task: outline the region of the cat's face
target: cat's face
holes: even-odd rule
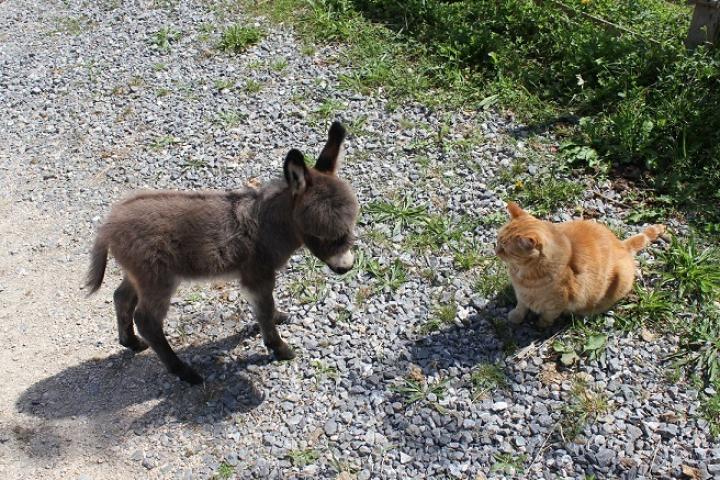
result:
[[[523,210],[515,202],[510,202],[507,207],[511,218],[509,222],[499,230],[495,253],[505,262],[519,265],[529,263],[542,256],[547,236],[546,225]]]

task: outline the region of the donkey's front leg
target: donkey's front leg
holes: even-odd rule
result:
[[[276,310],[272,292],[273,292],[274,282],[260,285],[255,285],[250,288],[251,301],[262,333],[264,343],[274,354],[279,360],[289,360],[295,357],[294,352],[281,337],[277,329],[276,324],[283,313]]]

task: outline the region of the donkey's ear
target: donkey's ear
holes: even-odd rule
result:
[[[284,163],[284,175],[287,182],[291,189],[293,196],[298,195],[303,193],[310,184],[310,175],[302,153],[296,149],[291,149],[286,156]]]
[[[513,202],[508,202],[507,205],[507,209],[509,213],[511,218],[517,218],[528,214],[525,212],[517,203]]]
[[[337,171],[339,154],[341,145],[345,138],[346,134],[346,130],[340,122],[337,121],[332,123],[328,134],[328,138],[327,142],[319,156],[315,165],[316,170],[333,174]]]

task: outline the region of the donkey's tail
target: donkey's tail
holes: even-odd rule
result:
[[[91,253],[91,262],[90,267],[87,273],[85,287],[89,289],[88,296],[96,292],[100,287],[104,277],[107,261],[108,247],[102,236],[98,236],[93,246]]]
[[[664,234],[666,230],[665,225],[657,224],[646,228],[642,233],[633,236],[623,241],[623,243],[628,250],[633,254],[634,254],[641,250],[654,241],[660,236]]]

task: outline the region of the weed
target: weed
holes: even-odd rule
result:
[[[314,449],[304,449],[302,450],[291,450],[288,455],[294,467],[303,468],[313,463],[320,457],[320,453]]]
[[[329,366],[323,361],[318,360],[311,363],[315,373],[316,383],[320,384],[320,380],[329,378],[332,379],[338,379],[338,372],[336,368]]]
[[[264,37],[264,33],[259,28],[252,26],[248,27],[237,24],[229,26],[223,30],[218,47],[225,52],[237,53],[241,53],[251,46],[259,42]]]
[[[457,314],[458,308],[456,302],[452,301],[450,303],[437,306],[431,314],[430,318],[425,323],[421,325],[419,331],[423,334],[427,334],[431,332],[439,330],[442,326],[452,324]]]
[[[506,295],[510,281],[504,264],[498,257],[485,255],[478,260],[479,269],[481,273],[477,275],[473,286],[473,290],[485,297],[497,296],[501,304],[510,304],[514,299],[510,291],[510,295]]]
[[[600,326],[591,318],[586,319],[573,319],[572,325],[570,329],[570,333],[553,342],[552,347],[553,351],[559,355],[559,359],[562,364],[566,366],[571,366],[579,362],[582,358],[586,358],[590,360],[596,360],[600,358],[604,355],[608,340],[608,336],[600,331]]]
[[[426,208],[413,205],[410,196],[406,196],[397,203],[393,203],[384,201],[374,201],[367,205],[365,211],[370,214],[375,222],[385,223],[390,221],[394,222],[393,235],[397,234],[411,223],[416,222],[423,218],[427,218]]]
[[[235,111],[222,111],[217,116],[216,122],[226,128],[232,128],[236,127],[242,123],[247,118],[247,114]]]
[[[474,368],[471,374],[471,381],[474,399],[478,399],[485,396],[488,392],[492,392],[498,389],[503,389],[508,386],[507,377],[505,372],[499,364],[483,363]]]
[[[262,83],[258,81],[252,79],[248,79],[245,84],[244,90],[248,93],[258,93],[262,88]]]
[[[708,422],[711,436],[715,439],[720,439],[720,383],[715,384],[715,393],[711,395],[704,395],[701,399],[700,409],[703,416]]]
[[[171,135],[160,136],[155,138],[151,144],[151,148],[156,149],[162,149],[167,147],[173,145],[180,143],[180,139]]]
[[[680,340],[680,344],[676,353],[672,354],[669,358],[675,361],[674,366],[688,369],[699,378],[714,384],[720,383],[720,310],[717,306],[705,305],[685,328]]]
[[[376,279],[376,290],[381,291],[387,289],[393,291],[398,289],[402,284],[406,282],[407,276],[407,268],[398,258],[388,265],[382,265],[375,258],[367,260],[366,265],[367,272]]]
[[[426,401],[432,405],[437,411],[441,413],[445,410],[436,402],[442,400],[445,396],[448,380],[441,381],[439,379],[431,383],[414,379],[404,378],[402,384],[391,387],[391,391],[399,394],[404,397],[404,404],[409,405],[421,401]]]
[[[313,113],[314,117],[319,120],[326,120],[334,117],[336,113],[344,106],[342,102],[336,100],[330,99],[326,99]]]
[[[664,327],[674,319],[674,314],[677,309],[676,304],[672,300],[668,292],[660,289],[647,289],[635,284],[633,293],[624,304],[619,307],[615,317],[617,321],[617,325],[624,331],[634,331],[648,324],[656,325]]]
[[[560,428],[561,435],[566,439],[572,441],[578,437],[588,423],[596,421],[599,416],[607,413],[609,409],[609,405],[607,397],[604,393],[591,391],[583,380],[576,379],[573,384],[570,392],[571,398],[569,403],[564,407]]]
[[[159,98],[164,97],[170,94],[170,90],[167,88],[160,88],[156,90],[156,96]]]
[[[219,465],[217,470],[213,478],[217,480],[226,480],[232,477],[234,473],[234,467],[227,463],[224,462]]]
[[[50,33],[63,33],[75,36],[79,35],[85,31],[89,24],[89,19],[83,15],[78,17],[60,17],[55,19],[55,29]]]
[[[276,58],[270,65],[271,69],[277,72],[281,72],[287,68],[288,66],[288,61],[284,58]]]
[[[152,68],[153,68],[154,71],[163,71],[167,70],[168,67],[167,64],[160,62],[156,63],[154,63]]]
[[[205,160],[197,158],[189,158],[184,161],[182,167],[181,165],[181,170],[184,172],[201,169],[207,165],[207,163]]]
[[[215,80],[213,84],[215,89],[220,90],[226,90],[234,88],[236,82],[234,80],[230,79],[217,79],[219,80]]]
[[[694,237],[690,237],[687,241],[682,241],[673,236],[669,249],[660,255],[661,260],[665,265],[666,270],[663,275],[666,284],[672,285],[673,289],[677,291],[680,297],[690,296],[698,300],[712,301],[720,298],[720,249],[716,247],[709,247],[701,248]]]
[[[527,460],[527,456],[523,454],[515,456],[509,453],[495,453],[493,457],[495,461],[490,470],[493,473],[498,473],[515,476],[518,475],[522,476],[524,472],[524,465]]]
[[[158,50],[165,52],[170,52],[171,43],[177,42],[181,37],[181,33],[171,27],[162,27],[159,31],[154,34],[151,40],[151,44],[158,48]]]

